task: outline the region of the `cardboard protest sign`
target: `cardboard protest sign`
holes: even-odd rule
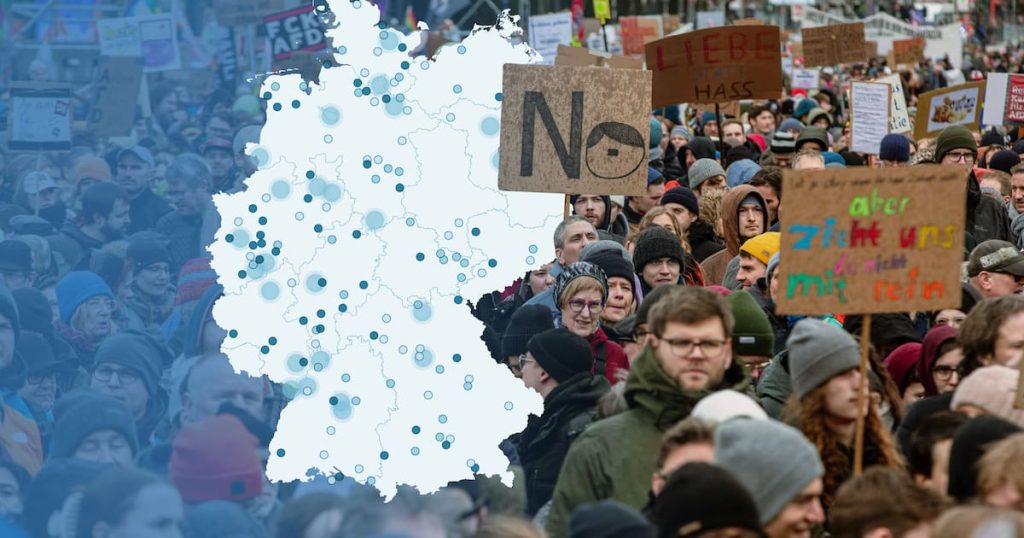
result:
[[[864,63],[868,59],[864,34],[864,23],[858,23],[832,25],[813,28],[802,28],[801,35],[805,67],[822,66],[829,66],[844,63]]]
[[[851,149],[856,152],[861,152],[878,155],[881,139],[889,132],[890,125],[891,95],[891,86],[883,83],[861,82],[854,81],[852,85],[851,92],[851,140]]]
[[[90,111],[88,118],[89,130],[97,136],[104,137],[128,136],[134,124],[136,105],[143,73],[143,63],[140,58],[124,57],[101,57],[98,78],[95,83],[97,98]]]
[[[499,189],[509,191],[641,195],[646,191],[647,161],[651,103],[644,97],[650,95],[651,75],[649,71],[629,69],[596,69],[588,67],[557,67],[505,64],[503,74],[502,102],[499,165]]]
[[[255,25],[260,24],[266,16],[285,9],[285,0],[212,0],[217,20],[221,25],[228,26]]]
[[[960,276],[965,222],[966,173],[962,168],[927,165],[907,168],[857,168],[793,171],[785,170],[783,185],[787,198],[778,275],[777,312],[785,314],[857,314],[938,310],[959,307],[961,300]]]
[[[568,12],[540,15],[534,15],[529,18],[528,34],[530,46],[542,56],[545,64],[553,64],[559,45],[570,45],[572,41],[572,14]]]
[[[916,38],[894,40],[891,52],[893,63],[898,64],[915,64],[924,60],[926,44],[925,39],[921,37],[914,37]]]
[[[738,19],[732,24],[738,26],[749,25],[765,25],[764,21],[756,18],[742,18],[744,19]]]
[[[920,139],[936,135],[947,127],[954,125],[963,125],[974,129],[978,128],[981,115],[985,85],[985,81],[978,81],[940,89],[929,92],[919,96],[918,108],[914,127],[915,138]]]
[[[8,120],[9,139],[8,148],[15,151],[61,151],[71,149],[71,102],[71,88],[65,85],[29,83],[13,83],[9,91],[11,111]]]
[[[879,50],[878,43],[875,41],[866,40],[865,43],[867,58],[875,58],[879,56]]]
[[[791,88],[815,89],[819,87],[820,69],[816,68],[795,68],[792,70],[791,83]]]
[[[653,107],[659,107],[677,103],[711,103],[745,99],[777,99],[783,86],[778,26],[729,26],[695,31],[655,41],[646,46],[647,67],[653,72]]]
[[[652,15],[650,16],[636,16],[620,17],[619,21],[624,53],[628,55],[644,55],[645,45],[664,36],[664,22],[662,16]]]
[[[739,118],[741,114],[741,105],[740,101],[730,101],[719,104],[719,111],[722,115],[723,121],[728,117],[735,118]],[[715,106],[707,104],[694,104],[693,106],[698,113],[702,113],[706,112],[715,113]]]
[[[106,56],[144,57],[144,71],[148,73],[180,69],[181,64],[176,25],[173,15],[169,14],[106,19],[100,19],[97,24],[99,34],[100,54]]]
[[[1011,75],[1004,73],[989,73],[987,78],[982,122],[986,125],[998,125],[1006,123],[1024,123],[1024,75]]]
[[[910,123],[906,101],[904,93],[902,81],[899,74],[894,74],[875,79],[874,82],[883,83],[887,84],[891,86],[891,96],[892,100],[890,114],[890,127],[889,132],[894,133],[903,133],[911,131],[912,127]]]
[[[318,12],[314,11],[314,5],[309,5],[270,15],[264,18],[264,24],[267,36],[270,41],[273,60],[279,60],[288,58],[297,51],[314,51],[326,48],[326,39],[323,26]]]
[[[610,54],[583,48],[559,45],[554,63],[557,66],[568,66],[585,67],[589,66],[598,67],[637,69],[644,69],[642,60],[626,56]]]

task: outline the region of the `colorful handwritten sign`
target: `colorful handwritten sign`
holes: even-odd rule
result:
[[[778,279],[777,305],[779,313],[817,315],[832,313],[855,314],[940,310],[961,305],[960,268],[963,252],[967,174],[962,168],[926,165],[907,168],[856,168],[796,171],[786,170],[783,181],[786,199]]]
[[[977,129],[981,118],[981,112],[985,90],[986,81],[977,81],[958,85],[928,92],[919,96],[919,101],[915,123],[915,138],[920,139],[937,135],[944,129],[953,125],[963,125],[969,128]]]
[[[779,26],[729,26],[696,31],[668,37],[646,44],[647,67],[653,72],[653,107],[659,107],[677,103],[711,103],[747,99],[777,99],[783,86],[782,76]]]
[[[649,71],[636,69],[607,69],[505,64],[503,77],[499,164],[499,189],[509,191],[640,195],[645,192],[651,104],[644,97],[650,95],[651,75]]]

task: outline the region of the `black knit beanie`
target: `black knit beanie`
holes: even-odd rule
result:
[[[660,226],[652,226],[644,231],[637,237],[633,254],[633,261],[635,269],[638,274],[642,273],[644,267],[651,262],[660,258],[671,258],[677,260],[681,269],[684,265],[685,254],[680,241],[673,233]]]
[[[586,340],[564,328],[556,328],[541,333],[532,337],[527,344],[527,348],[539,365],[553,378],[560,383],[577,374],[592,371],[594,364],[594,358],[589,345]]]
[[[527,344],[530,338],[537,334],[554,328],[554,323],[551,311],[547,306],[537,304],[522,306],[512,314],[501,341],[502,358],[506,359],[511,356],[517,356],[523,354],[527,351]]]

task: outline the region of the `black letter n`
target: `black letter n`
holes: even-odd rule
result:
[[[528,177],[533,175],[534,139],[535,114],[539,114],[548,136],[552,142],[566,176],[571,179],[579,179],[581,164],[580,156],[582,137],[583,91],[572,92],[572,103],[570,121],[569,150],[566,146],[544,97],[540,91],[526,91],[523,103],[523,122],[520,176]]]

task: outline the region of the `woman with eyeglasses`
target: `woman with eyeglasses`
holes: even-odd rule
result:
[[[595,361],[594,373],[603,373],[610,383],[616,383],[616,370],[629,370],[629,363],[623,348],[610,340],[600,325],[601,315],[608,297],[608,280],[603,270],[595,264],[587,262],[576,262],[565,267],[556,279],[553,290],[559,312],[557,324],[586,339],[590,345]]]
[[[931,329],[926,335],[922,345],[920,358],[918,362],[918,376],[924,388],[925,397],[934,396],[954,391],[960,382],[963,371],[961,364],[963,360],[963,351],[957,340],[957,329],[947,325],[940,325]]]
[[[89,271],[75,271],[69,273],[56,284],[56,292],[60,319],[54,322],[56,332],[75,352],[83,368],[91,368],[96,351],[102,342],[115,333],[117,328],[113,320],[115,306],[114,295],[107,283],[96,273]]]

